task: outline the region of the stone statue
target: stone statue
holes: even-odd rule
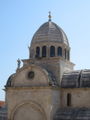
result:
[[[17,64],[17,69],[19,69],[21,64],[21,62],[19,58],[18,57]]]

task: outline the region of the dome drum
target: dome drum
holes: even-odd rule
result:
[[[39,58],[48,57],[46,58],[53,57],[59,57],[60,56],[67,60],[70,60],[70,48],[65,46],[66,45],[55,43],[57,44],[51,43],[48,45],[48,43],[44,44],[46,43],[39,44],[35,43],[37,44],[31,46],[30,51],[30,58],[37,58],[41,57]],[[50,54],[52,50],[51,49],[52,46],[56,49],[54,50],[55,54],[53,56],[51,55]],[[43,47],[46,49],[45,52],[46,55],[43,56]]]

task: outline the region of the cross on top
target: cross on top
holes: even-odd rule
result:
[[[51,15],[51,12],[49,10],[49,15],[48,16],[50,22],[52,17]]]

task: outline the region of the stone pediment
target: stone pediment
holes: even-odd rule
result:
[[[54,80],[53,75],[46,70],[42,68],[39,66],[33,64],[29,64],[31,65],[25,66],[17,70],[17,72],[9,77],[6,87],[28,87],[32,86],[30,87],[37,86],[47,86],[52,85],[50,86],[54,85],[52,86],[56,85],[55,78]]]

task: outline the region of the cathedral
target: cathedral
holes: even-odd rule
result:
[[[31,41],[31,43],[29,49],[29,59],[18,60],[18,66],[16,72],[9,77],[5,86],[6,97],[7,115],[7,120],[90,120],[90,70],[84,69],[86,70],[74,70],[74,66],[75,64],[70,61],[70,47],[68,39],[65,33],[56,23],[52,22],[50,12],[48,17],[49,17],[48,21],[41,25],[40,27],[35,33]],[[21,66],[21,62],[23,62],[23,66]]]

